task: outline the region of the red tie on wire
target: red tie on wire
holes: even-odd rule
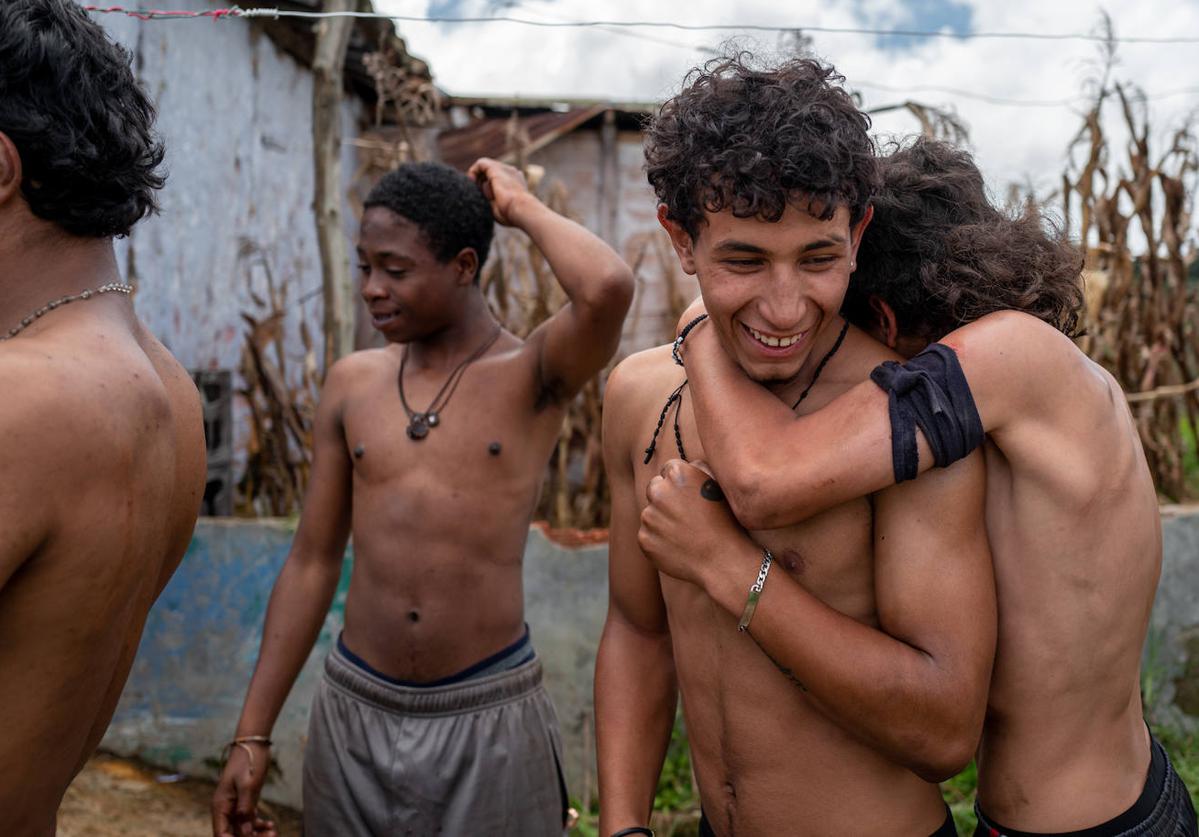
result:
[[[200,18],[207,17],[217,20],[225,16],[234,17],[241,15],[241,10],[237,8],[231,8],[197,11],[136,10],[117,6],[107,6],[85,5],[81,7],[86,11],[104,13],[117,13],[126,15],[140,20],[147,21],[164,18]]]

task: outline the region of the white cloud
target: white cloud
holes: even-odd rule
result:
[[[676,89],[687,69],[705,57],[696,47],[716,47],[727,33],[638,28],[625,35],[590,29],[540,28],[507,23],[455,25],[401,22],[399,26],[413,53],[430,61],[439,84],[451,93],[659,101]],[[1096,43],[1077,41],[923,39],[904,49],[881,49],[870,35],[814,33],[816,51],[854,81],[908,89],[920,86],[952,87],[1005,99],[1054,100],[1076,96],[1099,56]],[[1059,181],[1067,143],[1081,124],[1078,115],[1066,107],[1038,108],[990,104],[947,93],[892,93],[862,85],[859,89],[868,108],[910,99],[954,107],[970,127],[975,156],[997,193],[1011,182],[1029,180],[1047,190]],[[771,0],[686,0],[646,4],[632,0],[611,0],[601,5],[585,0],[525,0],[505,14],[544,20],[670,20],[691,23],[747,22],[771,25],[841,26],[912,25],[906,0],[866,0],[858,4]],[[1009,0],[966,0],[972,9],[975,31],[1090,32],[1099,21],[1099,6],[1079,0]],[[1134,81],[1152,94],[1199,86],[1199,45],[1122,44],[1118,76]],[[1143,0],[1110,10],[1118,35],[1199,35],[1198,0]],[[1199,93],[1153,100],[1154,124],[1162,134],[1199,106]],[[381,11],[426,16],[430,0],[374,0]],[[878,132],[907,134],[917,129],[910,115],[884,114],[875,121]],[[494,15],[496,5],[486,0],[463,0],[455,5],[455,14]],[[765,52],[776,49],[777,36],[759,32],[752,39]]]

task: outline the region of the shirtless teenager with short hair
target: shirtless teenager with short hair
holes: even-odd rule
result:
[[[1139,689],[1139,664],[1161,563],[1161,534],[1156,495],[1132,418],[1117,382],[1070,341],[1082,305],[1078,252],[1047,232],[1036,212],[1013,220],[990,206],[981,175],[967,154],[925,139],[882,160],[885,181],[845,309],[861,325],[909,356],[937,339],[956,356],[969,387],[946,384],[924,354],[907,366],[929,373],[923,380],[882,374],[881,383],[896,382],[893,399],[876,383],[864,382],[818,411],[796,418],[725,356],[719,333],[705,324],[693,330],[682,349],[707,458],[738,519],[750,527],[793,525],[857,496],[894,484],[918,444],[918,470],[934,465],[925,431],[904,430],[904,412],[928,408],[930,391],[959,416],[970,414],[969,392],[986,433],[987,523],[998,593],[999,635],[987,720],[978,754],[980,836],[1086,831],[1086,835],[1196,835],[1195,817],[1186,789],[1145,727]],[[681,494],[667,498],[688,508],[686,523],[655,532],[663,550],[749,550],[746,535],[734,536],[707,502]],[[952,443],[962,427],[943,422],[932,436]],[[949,510],[941,509],[933,526],[949,522]]]
[[[728,539],[740,530],[703,473],[676,458],[703,459],[707,450],[687,392],[661,420],[663,403],[685,380],[667,345],[632,356],[619,366],[607,383],[604,417],[605,458],[612,489],[609,611],[598,655],[595,690],[602,835],[645,834],[680,691],[705,815],[700,834],[739,835],[955,834],[936,783],[969,762],[980,733],[995,639],[993,582],[982,522],[983,463],[977,455],[922,480],[843,503],[797,527],[763,527],[754,538],[774,555],[768,568],[759,546],[725,556],[693,543],[685,550],[658,549],[656,528],[687,504],[645,505],[672,483],[722,516]],[[726,360],[763,386],[781,407],[808,414],[854,386],[892,353],[840,319],[839,310],[866,225],[876,166],[867,124],[831,69],[806,59],[759,71],[737,56],[694,71],[682,92],[664,105],[647,131],[648,174],[661,202],[659,218],[671,237],[684,270],[697,276]],[[750,589],[761,569],[766,580],[756,612],[747,607]]]
[[[522,561],[528,527],[568,400],[614,355],[633,290],[632,273],[613,250],[582,227],[550,210],[531,194],[516,169],[484,158],[466,176],[438,163],[408,164],[383,178],[366,200],[358,244],[363,298],[388,347],[351,354],[330,369],[317,411],[313,470],[296,539],[271,596],[260,657],[235,735],[253,739],[234,747],[214,798],[214,834],[248,833],[269,758],[266,737],[316,638],[339,580],[347,536],[352,530],[355,556],[342,636],[330,656],[314,703],[304,769],[304,831],[313,837],[400,834],[561,835],[566,805],[559,763],[558,729],[523,618]],[[523,230],[544,254],[569,302],[523,341],[500,328],[477,281],[492,238],[494,220]]]
[[[0,7],[0,388],[0,678],[0,809],[5,835],[44,837],[55,834],[57,809],[68,786],[103,737],[128,675],[149,609],[184,554],[200,507],[206,473],[200,400],[188,373],[139,322],[119,273],[112,241],[154,210],[163,150],[153,132],[154,108],[130,70],[131,57],[69,0],[6,0]]]

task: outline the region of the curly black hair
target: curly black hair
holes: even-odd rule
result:
[[[0,4],[0,131],[11,139],[20,155],[23,172],[21,190],[33,213],[75,235],[102,238],[127,235],[134,224],[157,209],[155,193],[166,180],[157,170],[164,158],[164,147],[154,132],[155,108],[131,72],[131,54],[118,45],[73,0],[3,0]]]
[[[794,59],[769,69],[754,69],[752,55],[744,52],[711,60],[689,72],[680,93],[664,103],[646,126],[645,151],[647,176],[669,217],[695,237],[705,213],[730,209],[736,217],[756,217],[772,222],[780,219],[789,203],[804,201],[809,212],[826,221],[841,205],[849,207],[851,225],[860,219],[878,182],[876,154],[868,133],[870,121],[840,84],[845,80],[833,68],[811,59]]]
[[[943,142],[921,138],[906,146],[898,144],[881,161],[883,187],[872,201],[875,215],[860,244],[857,271],[853,274],[842,309],[848,320],[867,329],[871,323],[870,296],[877,296],[893,308],[900,334],[932,341],[963,325],[998,310],[1016,310],[1031,314],[1073,338],[1079,332],[1084,301],[1081,275],[1083,255],[1035,206],[1027,205],[1019,215],[1007,214],[990,203],[982,175],[969,154]]]
[[[424,162],[405,164],[384,176],[371,190],[364,204],[364,208],[380,207],[388,209],[416,225],[422,232],[434,256],[444,264],[466,248],[474,248],[480,267],[486,262],[494,232],[494,222],[490,205],[476,182],[452,167],[440,163]],[[479,281],[479,271],[474,280]]]

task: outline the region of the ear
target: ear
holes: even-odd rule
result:
[[[0,131],[0,206],[20,194],[23,172],[20,156],[14,144],[6,134]]]
[[[459,274],[458,285],[468,285],[476,283],[479,277],[479,272],[481,268],[477,252],[472,248],[468,247],[459,252],[452,261]]]
[[[694,252],[694,243],[690,234],[679,224],[668,217],[668,209],[665,204],[660,204],[657,213],[657,217],[660,224],[667,232],[684,272],[689,275],[696,275]]]
[[[864,232],[872,220],[874,212],[872,205],[867,205],[864,215],[859,221],[851,230],[851,261],[855,266],[857,260],[858,252]]]
[[[894,311],[889,304],[873,293],[869,298],[869,304],[872,314],[872,334],[891,349],[896,349],[899,334],[896,316]]]

